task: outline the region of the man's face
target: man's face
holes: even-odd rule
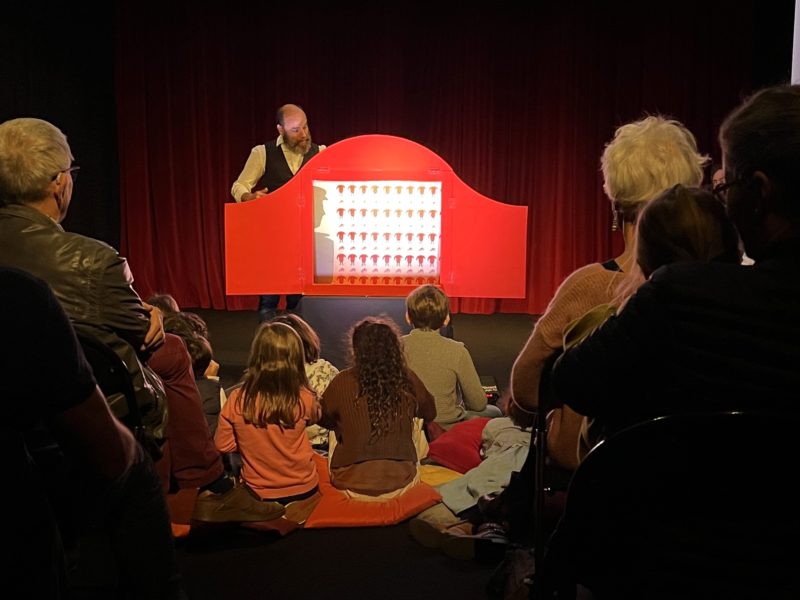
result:
[[[278,130],[283,136],[284,141],[288,148],[294,152],[305,155],[310,149],[311,145],[311,137],[307,122],[306,115],[301,111],[291,111],[284,114],[284,122],[282,126],[278,124]]]

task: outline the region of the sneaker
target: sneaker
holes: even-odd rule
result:
[[[280,503],[264,501],[254,497],[244,486],[237,486],[222,494],[215,494],[209,491],[205,491],[198,495],[192,519],[196,521],[209,523],[266,521],[279,518],[284,515],[285,509]]]
[[[455,528],[448,528],[445,532],[441,545],[442,552],[452,558],[463,560],[476,560],[481,563],[492,564],[499,562],[504,558],[509,542],[505,527],[496,523],[486,522],[478,527],[474,534],[467,534]]]
[[[322,499],[322,495],[319,491],[307,498],[289,503],[285,505],[285,513],[284,518],[291,522],[302,526]]]

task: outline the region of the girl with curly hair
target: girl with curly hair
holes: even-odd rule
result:
[[[398,329],[392,319],[368,317],[355,325],[350,336],[352,349],[352,366],[338,374],[323,394],[321,425],[335,432],[330,459],[331,483],[351,496],[360,500],[381,499],[397,496],[419,481],[418,454],[414,437],[424,436],[414,422],[416,417],[427,423],[436,419],[435,401],[421,381],[406,365]]]
[[[312,496],[318,490],[318,476],[313,458],[313,450],[305,431],[307,425],[317,422],[320,412],[316,396],[309,388],[306,376],[303,344],[298,334],[288,325],[281,323],[266,323],[261,326],[253,341],[243,385],[233,392],[221,412],[215,438],[216,446],[220,452],[239,452],[242,459],[241,477],[244,483],[263,500],[270,500],[285,504]]]

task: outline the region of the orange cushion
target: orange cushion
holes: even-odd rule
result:
[[[482,432],[489,418],[480,417],[466,420],[455,424],[448,430],[429,444],[429,451],[428,458],[441,465],[463,474],[480,464],[482,460],[480,454]]]
[[[314,457],[319,475],[319,486],[322,498],[305,523],[304,528],[356,527],[393,525],[411,517],[441,501],[441,497],[435,489],[424,483],[416,484],[399,497],[381,501],[360,501],[349,498],[330,483],[327,459],[315,453]]]

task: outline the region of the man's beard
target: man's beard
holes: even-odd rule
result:
[[[294,142],[288,139],[285,140],[286,145],[289,150],[294,153],[303,155],[307,154],[311,147],[312,140],[309,134],[309,138],[303,141],[298,141]]]

